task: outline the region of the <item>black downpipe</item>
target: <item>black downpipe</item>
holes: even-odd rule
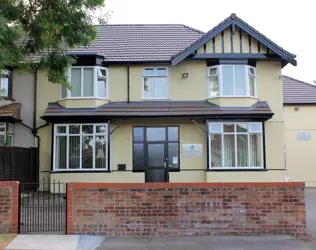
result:
[[[130,101],[130,65],[128,62],[127,67],[127,103],[131,102]]]

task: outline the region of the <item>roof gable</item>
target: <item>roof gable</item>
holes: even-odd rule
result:
[[[241,19],[236,16],[236,14],[232,14],[231,16],[227,18],[205,34],[183,50],[176,54],[172,58],[172,65],[176,65],[190,55],[203,46],[212,39],[214,38],[222,32],[231,27],[233,34],[236,28],[237,27],[244,32],[248,34],[251,38],[256,40],[267,48],[272,51],[277,55],[284,61],[287,63],[291,63],[292,65],[296,65],[297,63],[295,59],[293,59],[297,56],[285,50],[272,41]]]

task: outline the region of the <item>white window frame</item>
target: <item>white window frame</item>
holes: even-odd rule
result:
[[[168,67],[145,67],[144,69],[143,67],[142,85],[142,99],[147,100],[162,100],[169,99],[169,87],[170,89],[169,82],[169,72]],[[149,78],[153,78],[155,79],[160,77],[167,78],[167,96],[165,97],[145,97],[145,93],[144,86],[145,82],[144,79],[145,77]],[[167,73],[167,75],[161,76],[158,75],[157,72],[158,69],[166,69]],[[149,70],[147,69],[152,69],[154,70],[154,74],[152,75],[145,75],[145,70]]]
[[[108,94],[109,82],[108,84],[109,76],[109,72],[107,67],[97,66],[73,66],[68,71],[68,76],[70,83],[71,81],[71,69],[81,69],[81,96],[77,97],[72,97],[71,94],[71,90],[67,88],[66,91],[66,97],[62,97],[62,88],[65,86],[60,86],[59,93],[59,98],[60,100],[67,99],[89,99],[93,98],[102,99],[108,100]],[[83,96],[83,69],[89,69],[93,68],[93,96]],[[97,86],[98,78],[101,78],[106,80],[106,84],[105,97],[99,97],[97,91]],[[100,71],[101,69],[106,70],[106,76],[99,76]]]
[[[234,64],[225,64],[223,65],[219,65],[207,67],[208,72],[207,70],[208,94],[208,98],[230,97],[250,97],[257,98],[257,84],[256,79],[257,77],[256,72],[256,68],[248,65]],[[246,82],[245,80],[246,88],[246,95],[224,95],[223,92],[223,78],[222,74],[223,72],[222,68],[225,66],[232,66],[233,68],[234,76],[235,74],[235,66],[244,66],[245,68]],[[218,79],[219,83],[219,95],[217,96],[211,96],[211,85],[210,80],[211,76],[210,74],[210,70],[216,68],[217,70]],[[254,94],[256,95],[250,95],[249,82],[249,78],[250,76],[254,78]],[[250,69],[253,69],[255,73],[254,75],[250,73]],[[234,83],[234,88],[235,88],[235,81]],[[235,89],[234,89],[234,93],[235,93]]]
[[[209,156],[209,169],[232,170],[236,170],[243,169],[247,170],[252,169],[264,169],[265,164],[264,161],[264,154],[263,141],[264,139],[263,126],[262,122],[215,122],[211,121],[213,122],[208,122],[208,132],[209,130],[208,138],[209,142],[208,144],[209,148],[208,152]],[[248,162],[250,165],[250,138],[249,138],[251,134],[260,134],[261,136],[261,160],[262,166],[237,167],[237,136],[238,134],[247,135],[248,137]],[[235,147],[235,162],[236,166],[234,167],[224,167],[225,152],[223,149],[224,143],[224,139],[223,139],[226,134],[234,135]],[[221,136],[221,145],[222,149],[221,160],[221,167],[212,167],[212,161],[211,156],[212,158],[211,147],[211,135],[214,134],[220,134]],[[248,132],[237,132],[237,124],[247,124],[248,126]],[[234,126],[235,132],[224,132],[223,129],[223,125],[226,124],[230,124],[230,125],[234,124]],[[212,124],[220,124],[222,129],[218,132],[212,132],[211,127]],[[250,125],[258,125],[260,126],[260,130],[254,131],[250,131]]]
[[[109,142],[109,124],[107,123],[64,123],[66,124],[63,123],[59,124],[54,124],[54,129],[53,162],[53,172],[65,172],[88,171],[107,171],[109,168],[108,158],[109,156],[108,152]],[[93,134],[88,134],[89,136],[93,136],[93,168],[88,169],[82,168],[82,138],[85,134],[82,133],[82,126],[85,125],[93,125]],[[69,169],[69,137],[71,137],[72,136],[80,136],[80,168],[73,169]],[[98,136],[105,136],[106,140],[106,168],[95,168],[95,158],[96,160],[95,151],[95,137]],[[58,135],[59,136],[66,136],[67,147],[66,162],[66,169],[64,169],[56,168],[56,155],[57,147],[56,143]],[[72,125],[78,126],[79,124],[80,128],[80,133],[78,134],[70,134],[69,131],[69,126],[73,126]],[[96,126],[106,126],[106,132],[104,133],[96,133]],[[58,127],[66,127],[66,132],[64,133],[58,133],[57,130]]]

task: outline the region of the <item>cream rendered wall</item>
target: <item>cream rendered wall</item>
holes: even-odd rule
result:
[[[285,105],[285,110],[284,114],[285,118],[285,133],[286,155],[286,159],[287,175],[291,181],[304,181],[308,187],[316,187],[316,155],[315,151],[316,145],[316,105],[310,105],[306,106],[302,105],[298,106],[299,109],[296,112],[294,105]],[[310,132],[310,141],[299,141],[297,138],[297,132]]]

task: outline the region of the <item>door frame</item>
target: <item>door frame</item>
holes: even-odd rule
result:
[[[139,125],[135,125],[137,126],[132,126],[132,171],[135,172],[145,172],[148,167],[148,144],[164,144],[165,146],[164,151],[165,159],[168,158],[167,162],[167,166],[168,172],[180,172],[180,126],[178,125],[143,125],[145,126]],[[136,143],[143,143],[144,145],[144,169],[142,170],[135,170],[134,167],[134,144]],[[164,141],[147,141],[147,133],[146,135],[147,128],[165,128],[166,137]],[[171,143],[178,143],[178,167],[176,168],[169,168],[169,164],[168,149],[169,149],[168,144]],[[171,127],[176,127],[178,130],[178,140],[176,141],[168,141],[168,128]],[[138,141],[134,142],[134,128],[144,128],[143,131],[143,138],[144,138],[143,142]]]

